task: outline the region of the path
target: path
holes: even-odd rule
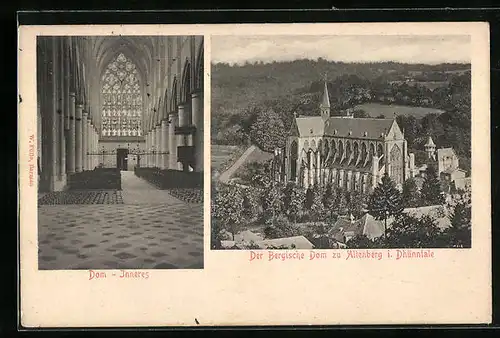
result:
[[[251,145],[250,147],[246,149],[244,153],[233,163],[234,164],[219,176],[219,180],[224,183],[227,183],[231,177],[244,163],[248,157],[252,152],[256,150],[256,146],[255,145]]]
[[[121,175],[122,195],[124,204],[167,204],[171,205],[172,204],[185,203],[171,195],[165,190],[161,190],[156,187],[145,180],[136,176],[133,171],[121,171]]]

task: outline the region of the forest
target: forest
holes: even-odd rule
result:
[[[377,63],[341,63],[318,60],[247,64],[242,66],[223,64],[212,64],[212,99],[211,144],[244,145],[253,143],[266,152],[282,146],[295,115],[310,116],[319,115],[319,103],[323,88],[323,75],[327,74],[332,115],[340,115],[350,111],[357,117],[385,117],[378,110],[366,111],[355,107],[367,103],[375,103],[387,106],[396,105],[410,107],[400,112],[394,110],[399,126],[403,129],[411,151],[415,152],[417,161],[424,155],[422,145],[430,134],[438,147],[453,147],[460,158],[460,166],[466,170],[470,170],[471,81],[469,64],[442,64],[438,65],[404,64],[391,62]],[[412,107],[419,107],[418,115],[410,113]],[[429,113],[422,115],[422,108],[429,108]],[[436,108],[443,112],[436,114]]]

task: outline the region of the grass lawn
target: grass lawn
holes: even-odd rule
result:
[[[445,111],[438,109],[423,107],[417,107],[398,105],[389,105],[377,103],[367,103],[365,104],[356,105],[355,109],[361,109],[368,113],[372,117],[376,117],[382,114],[387,118],[391,118],[394,116],[394,112],[399,115],[412,115],[417,118],[421,118],[430,113],[440,114]]]
[[[240,177],[239,175],[245,168],[246,164],[254,162],[263,163],[273,158],[275,154],[268,152],[266,152],[256,147],[254,151],[247,157],[241,166],[237,169],[233,175],[233,177]]]

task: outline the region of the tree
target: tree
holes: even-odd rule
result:
[[[337,213],[340,215],[344,215],[348,213],[348,207],[347,194],[348,192],[343,190],[342,188],[338,188],[336,191],[336,198],[335,202]]]
[[[243,196],[240,188],[235,185],[223,185],[221,184],[216,191],[212,206],[212,217],[216,224],[215,228],[212,224],[213,231],[217,231],[225,230],[231,233],[234,241],[234,235],[238,232],[243,220],[243,211],[242,207],[243,201]]]
[[[403,183],[402,192],[402,196],[403,202],[405,207],[418,207],[420,202],[420,194],[418,188],[414,179],[413,178],[409,178]]]
[[[265,221],[272,219],[283,212],[283,194],[281,186],[277,183],[271,182],[262,191],[261,199],[262,203],[262,208],[263,212],[262,215]]]
[[[246,219],[250,220],[254,219],[257,215],[259,211],[259,203],[255,188],[247,188],[243,193],[243,205],[242,203],[243,210],[243,214],[246,218]]]
[[[365,249],[372,248],[374,247],[374,243],[367,236],[363,234],[358,234],[347,241],[346,246],[350,249]]]
[[[323,196],[322,189],[317,185],[315,185],[312,189],[312,198],[310,208],[310,214],[313,220],[320,220],[325,213],[325,211],[323,203]]]
[[[456,205],[450,218],[451,226],[446,230],[444,235],[447,237],[448,242],[452,247],[467,248],[471,248],[471,209],[470,205],[463,202],[456,203]]]
[[[297,218],[303,210],[306,196],[304,190],[293,182],[289,182],[285,188],[283,201],[284,203],[284,210],[287,215],[291,221],[295,222]]]
[[[437,171],[434,165],[428,165],[428,166],[425,172],[425,178],[422,186],[421,193],[422,202],[426,205],[440,205],[444,204],[445,200],[444,195],[442,194],[440,181],[437,176]]]
[[[276,148],[283,147],[285,142],[286,132],[283,122],[279,115],[272,109],[262,110],[250,128],[250,134],[253,141],[260,148],[265,151],[272,152]]]
[[[272,218],[266,220],[266,226],[264,229],[264,236],[267,238],[278,238],[291,237],[295,236],[300,235],[300,229],[289,222],[288,220],[284,215],[280,214],[275,216]]]
[[[338,195],[337,190],[334,189],[333,185],[330,183],[326,186],[325,191],[323,197],[323,203],[325,210],[327,214],[330,218],[333,218],[336,211],[338,211],[337,199]]]
[[[366,196],[363,194],[357,191],[350,191],[346,193],[347,209],[349,214],[351,214],[356,218],[357,218],[361,217],[364,213],[364,208],[366,201]]]
[[[391,229],[388,229],[386,237],[384,241],[387,247],[392,248],[432,248],[441,247],[441,233],[434,219],[426,215],[419,218],[403,213],[397,216],[391,225]]]
[[[394,181],[392,181],[386,172],[382,178],[381,182],[374,190],[369,200],[368,207],[369,213],[378,220],[384,220],[384,236],[387,237],[387,218],[391,216],[396,216],[401,214],[403,210],[403,206],[401,194],[395,185]]]
[[[353,116],[355,118],[369,118],[370,116],[365,110],[361,109],[356,109],[355,111],[354,109]]]

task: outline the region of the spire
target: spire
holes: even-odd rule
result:
[[[425,147],[435,147],[435,143],[433,141],[431,136],[429,135],[427,143],[426,142]]]
[[[330,117],[330,104],[328,92],[327,82],[326,77],[326,72],[325,74],[324,87],[324,91],[322,101],[320,105],[321,116],[323,120],[323,121],[327,121]]]
[[[326,74],[325,72],[324,83],[324,90],[322,100],[320,107],[323,108],[330,108],[330,104],[328,91]]]
[[[435,149],[436,147],[430,135],[429,135],[427,143],[424,146],[426,153],[427,151],[428,157],[429,159],[434,160],[435,160]]]

